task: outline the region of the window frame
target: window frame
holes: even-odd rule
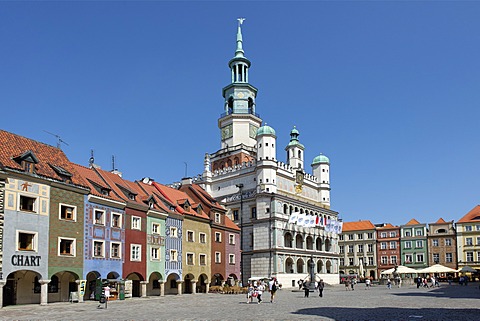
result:
[[[221,252],[217,252],[219,251],[215,252],[215,263],[217,264],[221,264]]]
[[[38,232],[23,230],[17,230],[16,233],[16,251],[29,252],[38,252]],[[32,244],[31,249],[25,248],[21,248],[19,243],[20,241],[20,234],[27,234],[31,236],[31,242]]]
[[[235,254],[229,254],[229,263],[230,265],[234,265],[235,263]]]
[[[134,230],[141,230],[142,218],[138,216],[132,215],[131,218],[131,229]]]
[[[122,226],[122,214],[117,212],[111,212],[110,219],[110,226],[113,228],[121,228]],[[114,225],[115,220],[114,217],[115,217],[118,216],[118,225]]]
[[[222,243],[222,239],[221,235],[222,236],[220,232],[215,232],[215,242],[218,243]]]
[[[161,261],[161,248],[156,246],[152,246],[150,249],[150,260],[153,261]]]
[[[118,242],[110,242],[110,258],[113,259],[121,259],[122,257],[122,243]],[[113,253],[113,247],[114,245],[118,245],[118,256],[114,256]]]
[[[95,239],[92,242],[92,257],[95,258],[105,258],[105,240]],[[102,244],[101,245],[101,252],[98,256],[96,253],[96,243]]]
[[[130,243],[130,261],[133,262],[141,262],[142,260],[142,245],[140,244],[136,244],[132,243],[131,245]]]
[[[156,222],[152,222],[151,228],[152,234],[159,235],[161,230],[161,224],[160,224]]]
[[[199,235],[199,242],[202,244],[206,244],[207,240],[207,238],[206,233],[200,232]],[[202,239],[203,237],[203,241]]]
[[[93,223],[96,225],[100,225],[105,226],[106,217],[106,210],[99,209],[95,208],[93,211]],[[100,223],[97,219],[96,213],[98,212],[101,212],[102,214],[101,218],[102,218]]]
[[[200,253],[199,256],[199,265],[202,266],[208,265],[207,264],[207,255],[202,253]]]
[[[229,234],[229,245],[235,245],[235,234]]]
[[[64,203],[59,203],[59,220],[65,221],[69,221],[76,222],[77,220],[77,206],[72,205]],[[73,209],[72,210],[72,218],[63,218],[62,215],[63,213],[62,208],[64,207]]]
[[[178,251],[175,249],[170,249],[169,257],[169,261],[172,262],[178,262]]]
[[[185,234],[186,238],[186,242],[195,242],[195,232],[192,230],[187,230],[187,233]]]
[[[195,254],[192,252],[187,252],[185,256],[185,264],[189,266],[194,266],[195,264]],[[189,259],[191,259],[191,262],[189,262]]]
[[[76,257],[76,240],[75,238],[63,237],[59,236],[57,240],[57,256],[66,257]],[[70,241],[71,243],[70,248],[71,246],[71,253],[62,253],[61,250],[62,249],[61,247],[62,241]]]
[[[29,213],[38,213],[38,197],[30,196],[32,195],[27,195],[19,193],[18,197],[18,201],[17,205],[18,211]],[[32,210],[22,208],[22,203],[23,205],[22,198],[30,199],[33,200],[32,209]]]

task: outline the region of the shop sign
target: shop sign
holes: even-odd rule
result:
[[[36,256],[18,255],[13,255],[11,259],[11,262],[13,266],[39,266],[40,262],[41,256]]]

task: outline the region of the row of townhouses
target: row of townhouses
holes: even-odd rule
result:
[[[455,269],[460,269],[465,266],[469,266],[480,271],[480,206],[477,206],[456,222],[452,221],[447,222],[441,218],[434,223],[425,224],[413,219],[404,225],[396,226],[389,224],[373,224],[368,219],[355,222],[344,222],[339,244],[340,257],[340,274],[347,275],[356,275],[363,277],[379,278],[382,272],[400,265],[416,269],[422,269],[435,264],[440,264]]]
[[[236,284],[240,274],[240,230],[226,215],[226,210],[204,190],[186,178],[178,188],[168,187],[147,178],[134,182],[123,179],[120,172],[103,170],[94,164],[92,159],[89,167],[71,163],[60,149],[0,130],[0,206],[1,220],[0,295],[3,305],[68,301],[72,292],[80,293],[80,299],[98,299],[102,283],[108,282],[113,290],[113,298],[137,297],[157,295],[208,292],[210,285]]]

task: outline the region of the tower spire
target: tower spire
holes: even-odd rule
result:
[[[237,45],[236,51],[235,53],[235,57],[244,57],[243,42],[242,34],[241,30],[241,26],[246,19],[244,18],[238,18],[237,40],[236,39]]]

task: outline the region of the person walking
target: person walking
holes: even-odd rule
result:
[[[350,281],[347,277],[345,280],[345,287],[346,291],[349,291],[350,287]]]
[[[309,297],[309,287],[307,283],[308,282],[304,282],[303,285],[304,293],[304,297],[307,298]]]
[[[257,287],[257,298],[258,302],[256,303],[260,304],[262,301],[262,297],[261,297],[265,288],[263,284],[264,283],[260,283]]]
[[[387,282],[387,288],[390,289],[391,289],[391,281],[388,277]]]
[[[351,280],[351,290],[353,291],[354,290],[354,286],[356,283],[356,278],[355,278]]]
[[[369,278],[366,278],[365,281],[365,285],[366,285],[365,289],[368,290],[370,286],[370,282],[371,282]]]
[[[323,279],[319,279],[321,280],[318,282],[317,288],[319,292],[319,297],[323,297],[323,292],[325,284],[324,283]]]
[[[276,292],[278,288],[278,284],[276,278],[272,277],[270,281],[269,282],[269,290],[271,295],[271,299],[270,302],[273,303],[274,303],[274,300]]]

